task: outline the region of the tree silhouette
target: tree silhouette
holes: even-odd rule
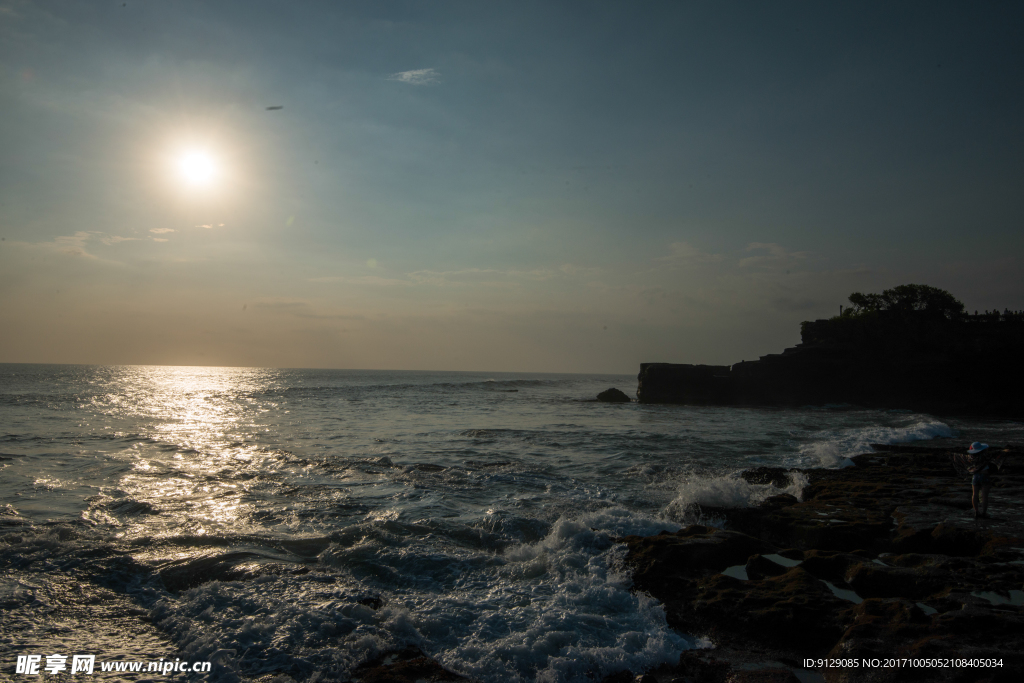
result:
[[[844,311],[844,315],[858,316],[870,313],[881,313],[885,315],[901,317],[919,316],[952,320],[963,315],[964,305],[947,291],[927,285],[907,284],[883,291],[881,294],[864,294],[857,292],[850,294],[849,299],[853,307]]]

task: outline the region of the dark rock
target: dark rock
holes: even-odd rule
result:
[[[633,683],[636,678],[632,671],[627,669],[612,673],[606,676],[602,679],[601,683]]]
[[[850,568],[846,575],[846,582],[861,596],[867,598],[896,598],[901,597],[913,600],[923,599],[940,591],[949,584],[949,573],[934,569],[919,568],[913,569],[887,567],[871,562],[857,564]]]
[[[707,659],[699,652],[690,650],[682,653],[677,669],[679,674],[684,678],[703,683],[724,683],[731,669],[730,663],[712,657]]]
[[[989,540],[989,534],[980,534],[976,531],[946,524],[939,524],[931,531],[931,547],[934,552],[952,556],[977,556]]]
[[[888,509],[878,506],[864,508],[849,506],[836,506],[829,493],[800,503],[792,496],[784,495],[770,498],[759,508],[735,509],[704,509],[705,513],[712,512],[725,518],[729,527],[739,530],[781,547],[814,548],[825,550],[842,550],[850,548],[879,549],[887,542],[892,524]],[[851,491],[836,491],[846,499]]]
[[[369,597],[365,597],[358,600],[358,603],[367,606],[371,607],[371,609],[376,610],[380,609],[384,605],[384,601],[380,597],[374,596]]]
[[[759,553],[748,558],[745,567],[746,573],[749,579],[761,579],[769,577],[776,576],[786,573],[787,568],[773,561],[766,558]]]
[[[759,467],[744,471],[740,474],[744,480],[752,484],[765,485],[769,484],[779,488],[783,488],[789,486],[792,482],[791,477],[791,473],[798,470],[774,467]]]
[[[803,561],[800,566],[817,578],[834,582],[845,582],[848,568],[854,565],[858,565],[863,562],[863,558],[856,555],[834,551],[824,551],[811,549],[803,554]]]
[[[694,651],[681,659],[676,676],[696,681],[761,680],[755,676],[786,676],[773,662],[796,666],[806,657],[860,658],[1001,658],[1003,668],[942,670],[913,668],[821,669],[826,681],[937,680],[941,681],[1018,680],[1024,673],[1024,609],[1010,603],[1011,592],[1024,589],[1024,473],[1007,465],[992,493],[993,506],[999,505],[998,519],[978,521],[969,518],[970,485],[955,476],[946,454],[908,450],[858,456],[846,470],[803,470],[808,482],[800,501],[791,496],[776,496],[755,509],[702,508],[725,521],[726,530],[695,525],[674,533],[619,539],[627,545],[626,565],[633,571],[634,586],[663,601],[669,624],[684,633],[711,638],[715,650]],[[838,598],[823,581],[857,593],[859,603]],[[743,564],[750,580],[743,581],[721,574],[722,569]],[[750,479],[779,485],[781,472],[753,472]],[[792,569],[780,566],[764,556],[773,553],[801,563]]]
[[[1001,660],[1003,666],[972,670],[961,667],[939,668],[922,671],[910,668],[902,670],[836,670],[826,677],[829,682],[902,680],[914,678],[932,681],[1019,680],[1024,670],[1024,620],[1019,613],[994,612],[965,605],[955,611],[929,617],[911,601],[898,599],[868,599],[850,611],[851,624],[828,656],[834,658],[878,659],[880,652],[890,657],[946,660],[950,658]]]
[[[628,395],[616,388],[610,388],[597,394],[597,400],[604,402],[632,402]]]
[[[840,615],[850,604],[835,597],[824,584],[798,566],[781,575],[760,580],[740,581],[719,575],[703,581],[696,591],[696,597],[689,614],[677,616],[676,623],[681,618],[693,632],[703,634],[718,642],[755,644],[774,649],[788,649],[798,642],[805,653],[824,653],[843,632]]]
[[[403,650],[388,653],[359,667],[352,673],[351,680],[355,683],[414,683],[419,681],[431,683],[446,681],[469,681],[470,679],[444,669],[439,663],[416,648],[408,648]]]
[[[621,539],[629,548],[628,564],[633,570],[634,582],[637,587],[646,590],[648,585],[659,586],[664,582],[684,578],[697,578],[717,574],[731,566],[745,564],[749,557],[757,553],[770,553],[775,550],[772,546],[739,532],[722,530],[700,525],[693,525],[674,533],[665,533],[649,537],[629,536]]]

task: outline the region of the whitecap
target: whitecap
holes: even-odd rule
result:
[[[889,426],[875,425],[837,430],[826,430],[814,435],[811,443],[800,446],[799,451],[804,458],[819,466],[829,468],[840,468],[852,466],[851,456],[872,452],[871,444],[893,444],[940,438],[948,438],[954,436],[954,430],[946,423],[923,416],[917,416],[922,418],[903,426]]]
[[[709,476],[693,475],[684,480],[679,487],[676,497],[661,511],[664,517],[682,523],[696,523],[700,514],[699,506],[708,506],[721,508],[740,508],[756,506],[772,496],[789,494],[801,501],[803,490],[808,482],[806,475],[797,471],[788,472],[789,484],[784,487],[778,487],[772,484],[753,484],[745,480],[738,473],[721,476]]]

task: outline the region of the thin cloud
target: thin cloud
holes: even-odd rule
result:
[[[110,245],[125,241],[135,241],[140,239],[140,238],[101,234],[96,233],[100,235],[98,238],[103,244]]]
[[[540,281],[549,279],[555,274],[550,270],[540,269],[527,271],[513,270],[469,268],[460,270],[442,271],[421,270],[408,273],[408,277],[417,284],[426,284],[440,286],[473,286],[477,285],[500,286],[506,286],[512,284],[517,280],[525,280]]]
[[[154,228],[149,230],[150,233],[159,234],[172,233],[176,231],[174,229],[166,228]]]
[[[764,253],[742,259],[738,262],[741,268],[759,265],[764,266],[771,265],[775,266],[786,265],[793,265],[807,257],[810,252],[790,252],[780,245],[775,243],[750,243],[747,247],[747,252],[759,251]]]
[[[432,68],[418,69],[400,72],[391,75],[388,79],[414,85],[428,85],[435,84],[440,82],[440,74]]]
[[[602,272],[601,268],[585,267],[567,263],[556,269],[538,269],[528,270],[481,268],[470,268],[446,271],[420,270],[404,274],[404,278],[384,277],[372,275],[350,276],[323,276],[307,279],[307,281],[317,283],[338,283],[377,286],[420,286],[463,287],[484,286],[499,287],[516,286],[522,282],[541,282],[558,278],[563,279],[592,277]]]
[[[704,252],[693,246],[685,242],[676,242],[669,245],[669,254],[655,259],[657,261],[662,261],[686,263],[714,263],[721,262],[724,257],[720,254],[713,254]]]
[[[256,308],[285,311],[298,310],[310,307],[309,301],[294,299],[272,299],[268,300],[257,301],[252,305]]]
[[[78,231],[73,235],[55,237],[52,243],[41,243],[55,245],[62,253],[91,258],[97,258],[92,254],[86,251],[86,244],[91,241],[98,241],[108,246],[127,241],[134,241],[141,238],[112,235],[98,231]]]
[[[87,231],[78,231],[74,235],[68,236],[59,236],[53,239],[53,243],[57,245],[61,252],[77,256],[82,256],[91,258],[95,258],[94,256],[85,251],[85,243],[92,238],[94,233]]]
[[[604,272],[602,268],[576,265],[571,263],[564,263],[557,270],[565,276],[573,278],[596,277],[600,275]]]
[[[209,224],[204,224],[196,225],[197,228],[212,229],[216,227],[224,227],[225,223],[219,223],[215,224],[211,223]]]
[[[408,280],[381,277],[377,276],[322,276],[324,277],[308,278],[309,282],[332,284],[335,283],[380,286],[409,286],[413,283]]]

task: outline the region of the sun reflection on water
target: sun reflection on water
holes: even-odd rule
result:
[[[122,455],[130,461],[130,470],[104,493],[112,499],[125,499],[153,510],[149,519],[133,521],[121,529],[121,536],[154,535],[154,526],[163,530],[157,536],[222,534],[241,531],[256,509],[256,497],[248,489],[267,468],[256,461],[267,455],[258,442],[260,434],[269,429],[265,419],[277,407],[260,397],[275,385],[276,375],[273,370],[238,368],[212,368],[134,366],[115,368],[109,377],[112,389],[97,399],[105,416],[137,424],[142,417],[146,428]]]

